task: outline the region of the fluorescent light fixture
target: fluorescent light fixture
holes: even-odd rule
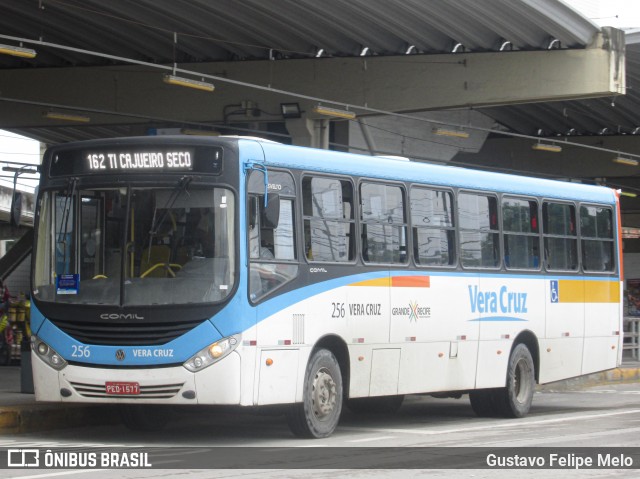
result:
[[[535,143],[532,147],[533,150],[541,151],[554,152],[560,152],[562,151],[562,147],[558,145],[538,142],[539,143]]]
[[[185,135],[202,136],[220,136],[220,133],[217,131],[209,130],[187,129],[181,129],[180,132]]]
[[[173,85],[181,86],[210,92],[214,91],[215,87],[212,83],[205,82],[183,77],[179,77],[174,75],[167,74],[163,76],[163,81],[168,84]]]
[[[620,195],[627,197],[629,197],[634,198],[638,196],[636,193],[627,192],[623,191],[620,191]]]
[[[342,110],[328,107],[322,105],[318,105],[313,108],[313,112],[323,115],[347,119],[351,120],[356,118],[356,114],[354,112],[346,110]]]
[[[287,119],[291,119],[300,118],[301,114],[300,107],[298,103],[281,103],[280,105],[283,118]]]
[[[629,166],[638,166],[640,163],[638,160],[630,158],[621,157],[617,157],[611,160],[615,163],[626,165]]]
[[[66,121],[81,122],[85,123],[90,122],[90,117],[81,115],[70,114],[51,111],[43,113],[43,116],[48,119]]]
[[[18,57],[31,59],[36,57],[37,53],[35,50],[26,48],[13,46],[9,45],[0,44],[0,54],[5,54]]]
[[[432,132],[436,135],[453,137],[466,139],[470,136],[468,132],[461,130],[455,130],[437,127],[438,128],[433,128]]]

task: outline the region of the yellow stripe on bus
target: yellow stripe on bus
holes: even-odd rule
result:
[[[574,280],[559,280],[558,284],[559,294],[559,303],[616,303],[620,301],[620,283],[617,281],[596,281]]]
[[[430,287],[430,276],[396,276],[394,277],[389,277],[381,278],[354,283],[349,286],[370,286],[377,287],[381,286],[386,287]]]
[[[388,277],[384,277],[386,278],[382,278],[376,279],[363,281],[361,282],[353,283],[349,286],[375,286],[377,287],[382,286],[387,287],[391,286],[391,279]]]

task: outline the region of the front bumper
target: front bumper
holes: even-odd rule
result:
[[[32,352],[32,362],[36,400],[41,401],[95,403],[175,404],[180,405],[198,404],[209,405],[223,404],[228,405],[240,405],[241,395],[241,356],[235,351],[222,360],[196,373],[192,373],[181,366],[176,366],[157,368],[116,368],[88,367],[77,365],[68,365],[60,371],[56,371],[41,360],[36,353]],[[137,382],[140,387],[140,395],[111,395],[106,393],[105,382]]]

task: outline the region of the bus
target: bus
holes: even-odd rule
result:
[[[388,158],[290,146],[264,140],[236,137],[162,137],[95,140],[53,146],[45,152],[37,198],[32,275],[32,360],[36,400],[69,403],[118,404],[126,427],[153,430],[167,421],[166,406],[191,405],[280,406],[294,435],[319,439],[333,434],[344,406],[356,411],[394,411],[407,394],[459,397],[468,393],[472,409],[480,416],[522,417],[529,412],[536,385],[615,368],[622,361],[622,272],[619,198],[616,191],[604,187],[524,177]]]

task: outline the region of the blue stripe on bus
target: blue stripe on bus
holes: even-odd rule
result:
[[[437,186],[503,192],[501,193],[535,196],[575,201],[605,203],[613,206],[616,202],[614,191],[609,188],[597,186],[475,170],[457,167],[437,165],[414,161],[401,161],[356,154],[324,150],[318,150],[279,144],[261,143],[265,155],[266,165],[275,167],[292,168],[325,173],[350,175],[427,184]],[[245,161],[246,142],[252,140],[239,140],[241,161]]]

